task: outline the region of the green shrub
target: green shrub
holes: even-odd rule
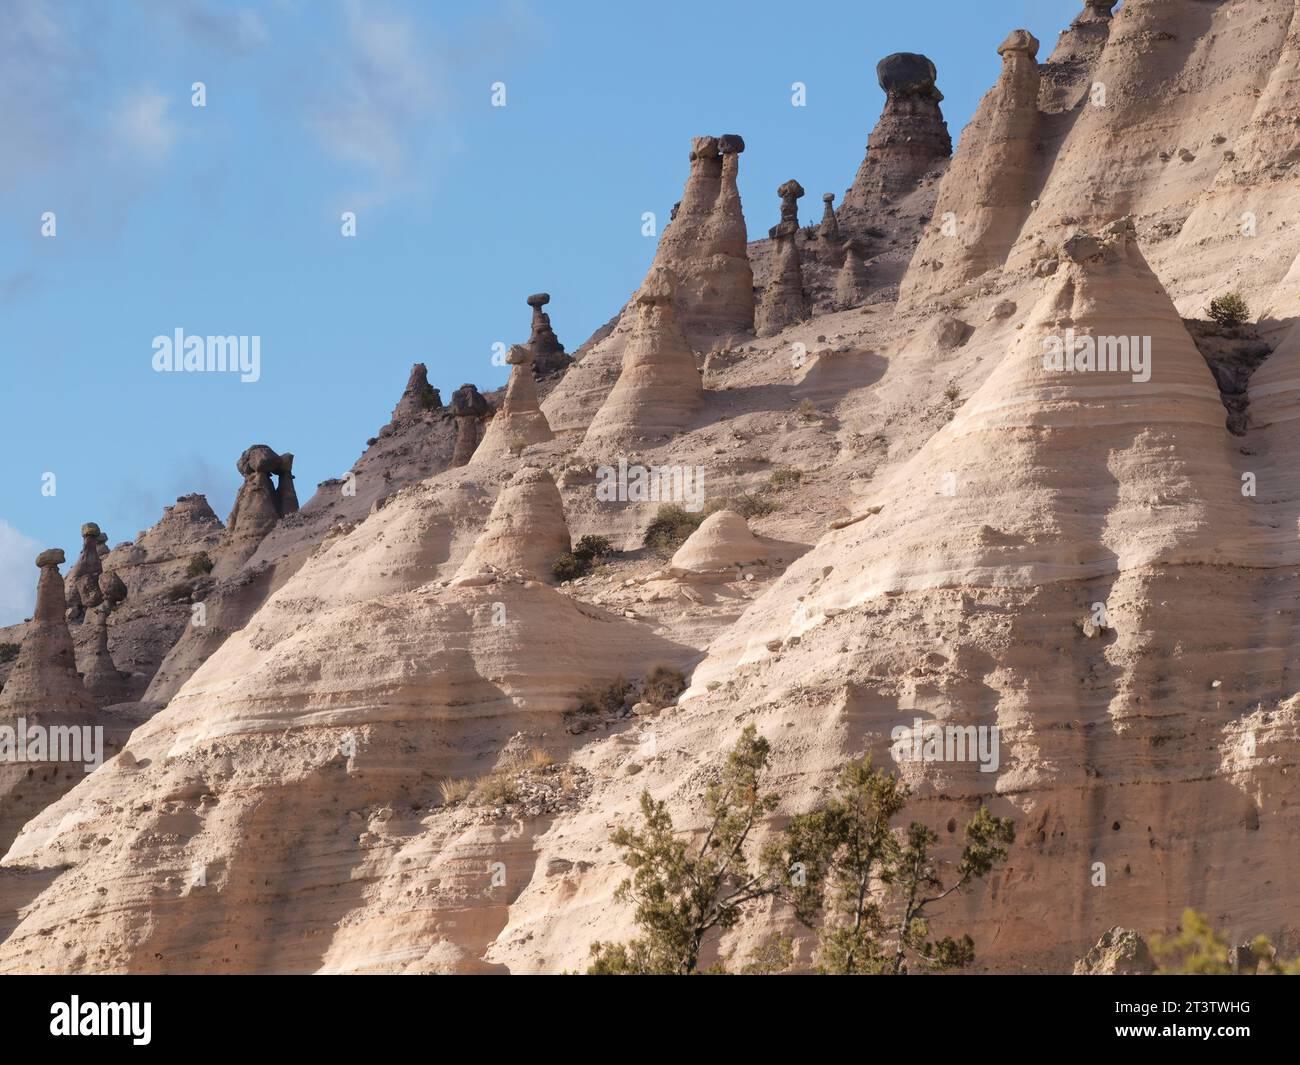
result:
[[[1231,292],[1222,296],[1212,299],[1209,306],[1209,316],[1219,326],[1227,328],[1235,328],[1244,324],[1249,320],[1250,314],[1247,303],[1239,293]]]
[[[573,555],[580,560],[588,562],[609,556],[615,553],[611,543],[608,538],[596,535],[586,535],[581,538],[573,550]]]
[[[772,488],[778,490],[799,485],[802,479],[802,471],[794,468],[778,468],[771,473],[770,484]]]
[[[655,518],[647,528],[643,541],[644,546],[662,554],[670,554],[676,550],[702,522],[705,516],[703,512],[692,513],[677,505],[667,504],[660,506]]]
[[[0,643],[0,664],[7,663],[15,659],[20,651],[20,645],[12,642]]]
[[[780,509],[780,505],[774,501],[757,494],[746,493],[720,500],[710,508],[711,512],[720,509],[727,509],[731,510],[748,520],[765,516]]]
[[[556,558],[552,566],[552,572],[557,581],[566,581],[575,579],[585,574],[589,565],[571,552],[565,552]]]
[[[200,551],[191,557],[186,572],[186,576],[191,579],[199,578],[211,572],[215,565],[206,552]]]
[[[686,689],[686,679],[681,671],[665,666],[655,666],[646,676],[644,682],[644,699],[656,707],[665,705],[676,699]]]

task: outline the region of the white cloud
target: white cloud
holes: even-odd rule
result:
[[[38,542],[20,533],[5,521],[0,518],[0,626],[18,623],[31,616],[34,605],[37,571],[33,563],[40,550]]]
[[[344,4],[347,48],[342,69],[337,72],[335,89],[312,108],[307,124],[325,149],[339,160],[368,169],[386,184],[400,183],[408,166],[408,143],[427,117],[446,103],[447,95],[430,73],[446,65],[426,47],[422,48],[414,25],[408,18],[350,1]]]
[[[150,86],[127,95],[114,109],[110,117],[110,132],[114,148],[118,152],[150,162],[162,160],[169,153],[176,136],[177,128],[167,117],[169,99]]]

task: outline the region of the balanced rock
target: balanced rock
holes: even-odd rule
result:
[[[65,615],[67,607],[64,581],[57,567],[65,561],[63,549],[53,548],[40,553],[35,560],[39,571],[35,611],[12,669],[0,695],[0,712],[83,710],[92,707],[77,669],[73,643]]]
[[[102,571],[102,564],[100,551],[102,531],[95,522],[86,522],[81,528],[83,544],[79,557],[69,571],[65,580],[65,589],[70,606],[70,621],[81,622],[85,610],[94,608],[103,600],[99,587],[99,578]]]
[[[127,586],[116,572],[106,571],[100,574],[99,583],[99,588],[104,604],[110,611],[127,598],[128,592]]]
[[[258,444],[246,449],[237,461],[237,469],[244,479],[227,522],[226,542],[231,547],[232,558],[247,559],[283,516],[298,511],[298,502],[293,485],[292,465],[294,456],[288,453],[281,455],[266,445]]]
[[[806,319],[810,312],[809,300],[804,288],[798,243],[797,200],[804,195],[804,189],[792,178],[776,190],[781,199],[781,221],[769,231],[775,242],[770,278],[764,288],[756,316],[756,333],[760,336],[770,336],[790,325]]]
[[[1003,64],[998,81],[984,98],[962,139],[959,155],[943,178],[935,211],[936,217],[953,217],[959,221],[955,235],[940,225],[931,225],[924,234],[899,290],[902,301],[914,304],[1003,265],[1031,211],[1043,156],[1039,149],[1041,117],[1038,107],[1041,74],[1036,59],[1039,43],[1027,30],[1014,30],[998,48]]]
[[[551,374],[568,366],[572,361],[572,357],[566,354],[564,347],[553,330],[549,316],[542,308],[550,302],[550,295],[544,292],[531,295],[526,300],[532,311],[531,334],[527,345],[532,355],[532,372],[540,376]]]
[[[471,382],[454,391],[450,408],[457,424],[457,434],[450,466],[457,467],[468,464],[484,435],[483,422],[494,413],[492,406]]]
[[[623,355],[619,378],[587,430],[583,447],[592,448],[608,444],[671,436],[689,426],[702,406],[703,386],[694,353],[676,318],[677,279],[669,267],[653,266],[636,296],[637,318]]]
[[[513,367],[502,404],[489,423],[482,440],[473,456],[474,460],[510,453],[517,454],[528,446],[551,440],[553,436],[546,418],[540,409],[533,367],[533,352],[529,346],[513,345],[507,355],[507,362]]]
[[[840,232],[833,205],[834,193],[823,193],[824,211],[818,235],[828,248],[835,249],[839,247],[841,243]]]
[[[427,366],[423,363],[417,363],[412,367],[405,390],[392,414],[391,422],[397,422],[417,417],[429,411],[438,410],[443,406],[439,390],[428,383]]]
[[[939,105],[944,96],[936,87],[937,71],[927,56],[911,53],[896,53],[881,60],[877,66],[877,81],[886,94],[885,107],[868,140],[866,155],[840,207],[840,221],[856,231],[879,209],[883,199],[896,199],[912,191],[922,176],[950,158],[953,145]]]
[[[570,550],[571,542],[560,493],[550,473],[543,469],[526,466],[517,472],[499,494],[483,531],[457,572],[456,580],[474,580],[486,573],[521,573],[532,579],[553,582],[552,567],[557,558]]]
[[[739,154],[745,150],[742,137],[730,133],[719,138],[710,136],[694,138],[690,155],[690,170],[683,196],[661,238],[652,266],[670,269],[678,280],[676,311],[682,332],[691,337],[750,332],[754,321],[753,272],[748,258],[747,233],[737,183]]]

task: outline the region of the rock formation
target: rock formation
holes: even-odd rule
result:
[[[528,296],[527,303],[532,309],[531,334],[527,345],[532,354],[532,372],[539,376],[545,376],[565,369],[572,361],[553,330],[549,316],[542,308],[549,303],[551,296],[547,293],[538,293]]]
[[[851,187],[846,192],[839,211],[840,223],[856,233],[877,213],[883,201],[897,199],[912,191],[921,176],[946,162],[952,151],[952,142],[939,105],[944,97],[936,86],[936,68],[926,56],[912,53],[896,53],[881,59],[877,66],[877,79],[887,98],[882,113],[868,140],[867,152]]]
[[[551,475],[544,469],[526,466],[519,470],[499,495],[484,529],[457,573],[457,580],[475,580],[485,573],[519,573],[535,580],[553,582],[552,565],[560,555],[570,550],[570,537],[561,496]]]
[[[102,707],[126,700],[129,696],[129,685],[126,678],[116,667],[109,651],[108,632],[108,620],[111,609],[108,603],[104,603],[90,612],[88,620],[93,630],[93,636],[83,671],[83,682],[88,695]]]
[[[594,452],[606,447],[672,436],[689,426],[703,405],[703,387],[695,356],[676,318],[677,281],[671,269],[654,265],[636,295],[637,318],[624,353],[620,376],[586,432],[582,448]]]
[[[1145,940],[1136,931],[1119,927],[1113,927],[1105,932],[1093,947],[1074,964],[1073,975],[1095,976],[1106,975],[1150,975],[1156,970],[1156,963]]]
[[[846,309],[858,305],[864,301],[869,291],[869,281],[868,272],[856,241],[850,240],[843,243],[843,262],[836,278],[835,297],[835,306],[840,309]]]
[[[74,646],[67,622],[64,582],[57,567],[66,560],[62,549],[54,548],[41,552],[35,560],[40,571],[34,615],[13,668],[0,696],[0,712],[83,710],[94,707],[88,699],[76,665]]]
[[[427,368],[424,363],[417,363],[412,367],[406,388],[392,414],[391,422],[398,422],[419,416],[429,411],[439,410],[443,406],[439,390],[428,383]]]
[[[731,510],[722,509],[709,515],[672,556],[667,568],[669,575],[681,579],[710,581],[739,579],[743,568],[762,562],[778,566],[802,553],[801,546],[758,537],[751,530],[743,517]]]
[[[769,336],[779,332],[787,326],[806,319],[810,312],[809,298],[805,290],[798,246],[798,199],[805,195],[802,186],[792,178],[776,190],[781,199],[781,221],[768,232],[775,244],[770,278],[764,287],[756,318],[756,333],[760,336]]]
[[[245,449],[235,466],[244,479],[227,522],[226,542],[232,556],[242,559],[250,556],[283,516],[298,511],[298,501],[293,487],[292,454],[279,455],[266,445],[258,444]]]
[[[450,408],[456,420],[457,432],[454,451],[450,465],[456,467],[468,464],[484,435],[484,422],[493,412],[491,405],[479,392],[475,385],[468,383],[453,392]]]
[[[677,314],[682,331],[692,339],[751,332],[754,324],[753,274],[748,255],[746,229],[737,186],[738,160],[745,143],[739,135],[730,134],[720,137],[695,137],[690,155],[690,171],[683,195],[673,218],[663,232],[652,266],[670,269],[678,279]]]
[[[65,578],[65,591],[69,605],[69,620],[78,623],[83,620],[85,610],[93,609],[102,602],[99,580],[102,570],[102,556],[100,551],[103,535],[99,526],[93,522],[87,522],[80,528],[83,542],[81,553]]]
[[[824,207],[823,217],[818,232],[818,238],[833,255],[842,243],[840,232],[833,205],[834,193],[824,193],[823,197]]]
[[[1060,36],[1049,60],[1039,69],[1042,76],[1040,89],[1039,110],[1049,114],[1071,111],[1090,96],[1093,88],[1093,71],[1108,40],[1113,17],[1111,11],[1115,4],[1109,0],[1088,0],[1083,11]]]
[[[553,436],[545,416],[539,406],[533,367],[533,355],[529,346],[513,345],[507,355],[507,362],[513,367],[501,405],[489,423],[482,440],[473,454],[474,461],[509,454],[518,454],[531,445],[551,440]]]
[[[1004,64],[998,81],[983,100],[963,138],[959,154],[943,178],[933,221],[918,247],[900,293],[902,301],[908,304],[928,297],[935,292],[954,288],[1004,263],[1030,212],[1044,170],[1040,151],[1039,70],[1036,58],[1039,42],[1025,30],[1016,30],[997,48]]]

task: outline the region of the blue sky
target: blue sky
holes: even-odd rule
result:
[[[153,524],[180,493],[204,491],[223,520],[239,483],[233,462],[253,442],[295,452],[300,497],[347,469],[390,414],[413,362],[424,361],[444,396],[464,381],[494,388],[507,374],[491,364],[492,344],[527,339],[529,292],[548,290],[556,333],[571,351],[616,311],[647,269],[655,241],[640,234],[643,211],[665,220],[682,190],[691,135],[739,132],[747,142],[739,183],[752,235],[777,221],[776,185],[794,176],[807,188],[803,217],[820,216],[820,194],[849,186],[883,101],[873,66],[890,51],[922,51],[935,61],[954,140],[1000,69],[995,46],[1017,26],[1037,34],[1044,58],[1083,0],[834,2],[797,11],[769,0],[700,3],[512,2],[439,3],[356,0],[47,0],[0,0],[0,301],[0,625],[30,613],[37,549],[58,545],[75,557],[82,521],[97,520],[115,545]],[[153,372],[152,338],[180,327],[188,333],[261,336],[261,379]],[[341,236],[341,212],[357,212],[357,236]],[[807,106],[790,106],[794,81],[806,83]],[[206,84],[206,108],[191,106],[193,82]],[[506,107],[492,107],[492,83],[506,84]],[[41,235],[43,213],[55,213],[55,237]],[[55,474],[55,495],[41,493],[45,473]]]

